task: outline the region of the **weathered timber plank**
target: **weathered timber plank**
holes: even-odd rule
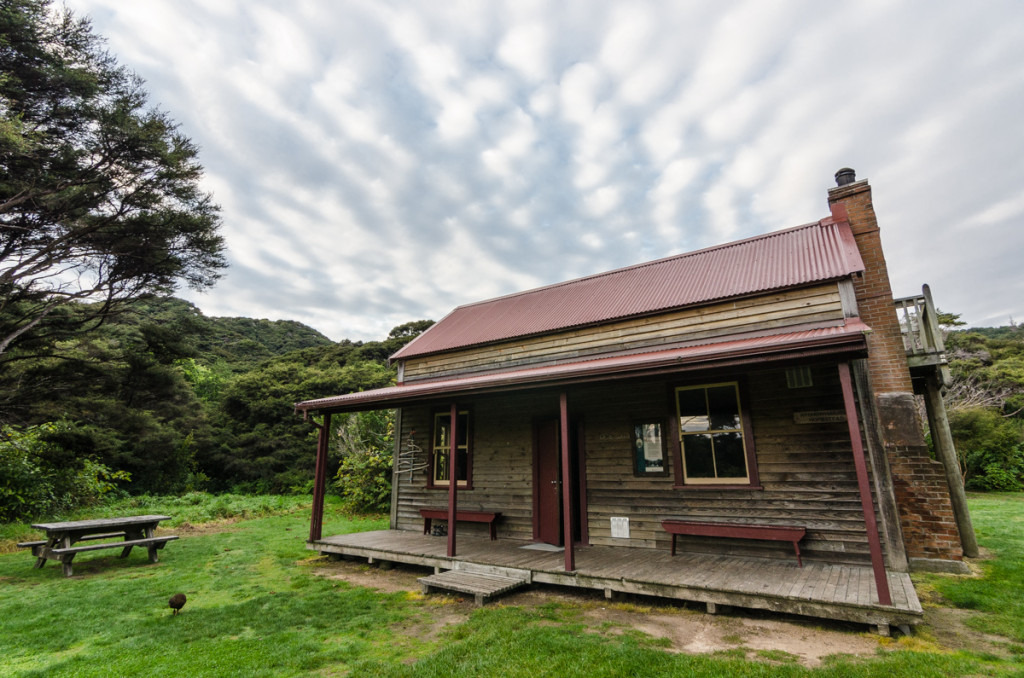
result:
[[[732,333],[747,327],[763,327],[772,323],[794,324],[808,322],[811,317],[839,319],[843,316],[837,294],[825,289],[828,285],[738,302],[728,302],[707,307],[665,314],[654,318],[649,317],[552,335],[512,341],[497,345],[408,360],[405,369],[406,380],[412,381],[421,375],[437,376],[454,371],[465,371],[475,365],[510,364],[518,356],[576,355],[587,349],[621,344],[624,337],[637,344],[638,337],[646,335],[650,341],[665,337],[707,338],[707,332]]]
[[[577,572],[569,575],[561,571],[561,553],[535,552],[544,561],[534,573],[534,581],[590,588],[644,593],[687,600],[706,601],[869,623],[917,623],[920,613],[898,607],[891,609],[872,604],[857,606],[842,602],[838,593],[829,601],[825,599],[831,585],[835,582],[837,593],[845,578],[872,579],[870,567],[827,568],[817,563],[808,563],[803,570],[763,560],[747,559],[730,559],[726,556],[707,558],[696,555],[675,558],[673,563],[665,553],[623,548],[582,547],[578,551]],[[509,557],[527,552],[509,543],[467,540],[468,547],[458,559],[436,558],[415,553],[405,554],[397,551],[415,551],[414,545],[442,541],[408,533],[391,536],[390,541],[404,541],[406,545],[391,552],[375,551],[372,557],[448,568],[478,563],[498,568],[508,566]],[[606,573],[618,563],[627,563],[634,561],[639,565],[625,578],[609,578]],[[322,551],[324,542],[371,542],[361,535],[344,535],[325,539],[308,547]],[[800,589],[804,597],[797,599],[773,594],[761,581],[785,581],[776,588],[780,591]],[[734,587],[728,588],[728,580],[717,575],[727,569],[732,573]],[[910,579],[892,574],[893,588]],[[658,559],[664,560],[664,567],[659,567]],[[816,598],[823,590],[826,596]],[[357,551],[363,547],[351,547]]]

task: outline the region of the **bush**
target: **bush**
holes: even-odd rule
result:
[[[338,417],[335,437],[342,456],[335,485],[340,491],[343,501],[350,510],[363,513],[375,513],[387,511],[390,505],[391,481],[393,462],[392,453],[394,429],[394,411],[373,411]]]
[[[118,489],[115,481],[129,481],[129,474],[123,471],[114,471],[97,461],[87,458],[76,459],[54,441],[67,433],[74,426],[64,421],[47,423],[22,429],[14,426],[0,428],[0,522],[9,522],[63,512],[98,502],[105,495]]]
[[[1024,491],[1024,431],[1019,420],[1005,417],[996,409],[979,407],[949,413],[951,431],[958,454],[967,489],[986,491]]]
[[[337,483],[345,503],[352,511],[363,513],[375,513],[388,511],[390,505],[392,456],[389,452],[385,454],[378,450],[351,453],[344,458],[337,476]]]

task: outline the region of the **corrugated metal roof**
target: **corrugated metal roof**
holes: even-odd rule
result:
[[[625,378],[735,364],[787,359],[816,353],[862,351],[865,346],[864,333],[872,331],[858,318],[848,318],[844,324],[813,327],[799,331],[760,336],[732,336],[685,347],[613,356],[552,365],[407,384],[296,403],[296,411],[352,411],[392,408],[440,396],[451,397],[597,380]]]
[[[459,307],[391,357],[401,359],[573,328],[625,318],[844,277],[864,268],[848,223],[826,219],[819,222],[515,294]]]

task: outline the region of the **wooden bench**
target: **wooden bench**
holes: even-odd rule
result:
[[[126,536],[124,532],[115,532],[113,533],[87,535],[80,538],[80,541],[120,538]],[[44,546],[48,543],[47,540],[40,540],[36,541],[22,542],[16,544],[18,548],[32,548],[33,555],[37,555],[37,547]]]
[[[46,532],[46,540],[23,542],[17,545],[23,548],[30,548],[36,560],[34,568],[43,568],[48,560],[60,561],[65,576],[73,576],[72,562],[78,553],[107,549],[121,548],[120,558],[126,558],[135,546],[146,547],[151,563],[158,562],[157,552],[169,542],[179,537],[173,535],[157,536],[154,533],[160,521],[170,519],[167,515],[142,515],[74,521],[32,524],[32,528]]]
[[[42,546],[40,555],[49,558],[55,558],[61,561],[63,571],[66,576],[72,576],[72,560],[78,553],[113,548],[122,548],[119,558],[126,558],[134,546],[143,546],[147,547],[149,562],[154,563],[158,562],[157,550],[164,548],[167,542],[178,539],[176,535],[152,537],[114,542],[57,548]]]
[[[715,537],[742,539],[781,541],[792,542],[798,562],[798,566],[802,568],[802,562],[799,544],[806,534],[806,528],[797,526],[774,526],[747,524],[707,522],[676,520],[666,520],[662,522],[663,528],[672,535],[671,555],[675,556],[676,548],[676,539],[678,535]]]
[[[178,539],[177,535],[170,535],[166,536],[154,537],[98,544],[93,544],[82,546],[75,546],[63,548],[52,548],[48,550],[53,554],[59,556],[109,548],[124,548],[121,557],[126,557],[134,546],[145,546],[151,550],[163,548],[167,542]]]
[[[469,511],[457,510],[456,515],[456,521],[468,522],[487,523],[489,526],[491,540],[496,540],[496,520],[502,516],[501,512]],[[418,510],[424,521],[424,534],[430,534],[431,523],[433,519],[447,520],[449,516],[447,509],[439,508],[422,508]]]

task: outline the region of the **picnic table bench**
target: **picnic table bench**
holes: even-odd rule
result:
[[[672,535],[671,555],[675,556],[676,548],[676,539],[678,535],[720,537],[726,538],[783,541],[792,542],[798,562],[798,566],[802,568],[802,563],[799,542],[806,535],[806,528],[798,526],[773,526],[749,524],[672,520],[664,520],[661,526]]]
[[[469,522],[488,523],[490,530],[490,540],[496,540],[496,520],[502,516],[501,512],[469,511],[457,510],[456,515],[456,521]],[[419,512],[424,519],[424,534],[430,534],[431,523],[433,519],[447,520],[449,516],[447,508],[420,508]]]
[[[135,546],[146,546],[150,563],[158,562],[157,550],[163,548],[167,542],[178,539],[176,535],[153,536],[159,521],[166,520],[171,516],[153,515],[33,524],[32,528],[46,532],[46,539],[18,543],[20,548],[30,548],[36,559],[34,568],[42,568],[48,560],[56,560],[61,562],[64,575],[68,577],[72,576],[72,561],[77,553],[113,548],[122,548],[121,558],[127,557]],[[78,542],[104,541],[100,543],[75,546]]]

